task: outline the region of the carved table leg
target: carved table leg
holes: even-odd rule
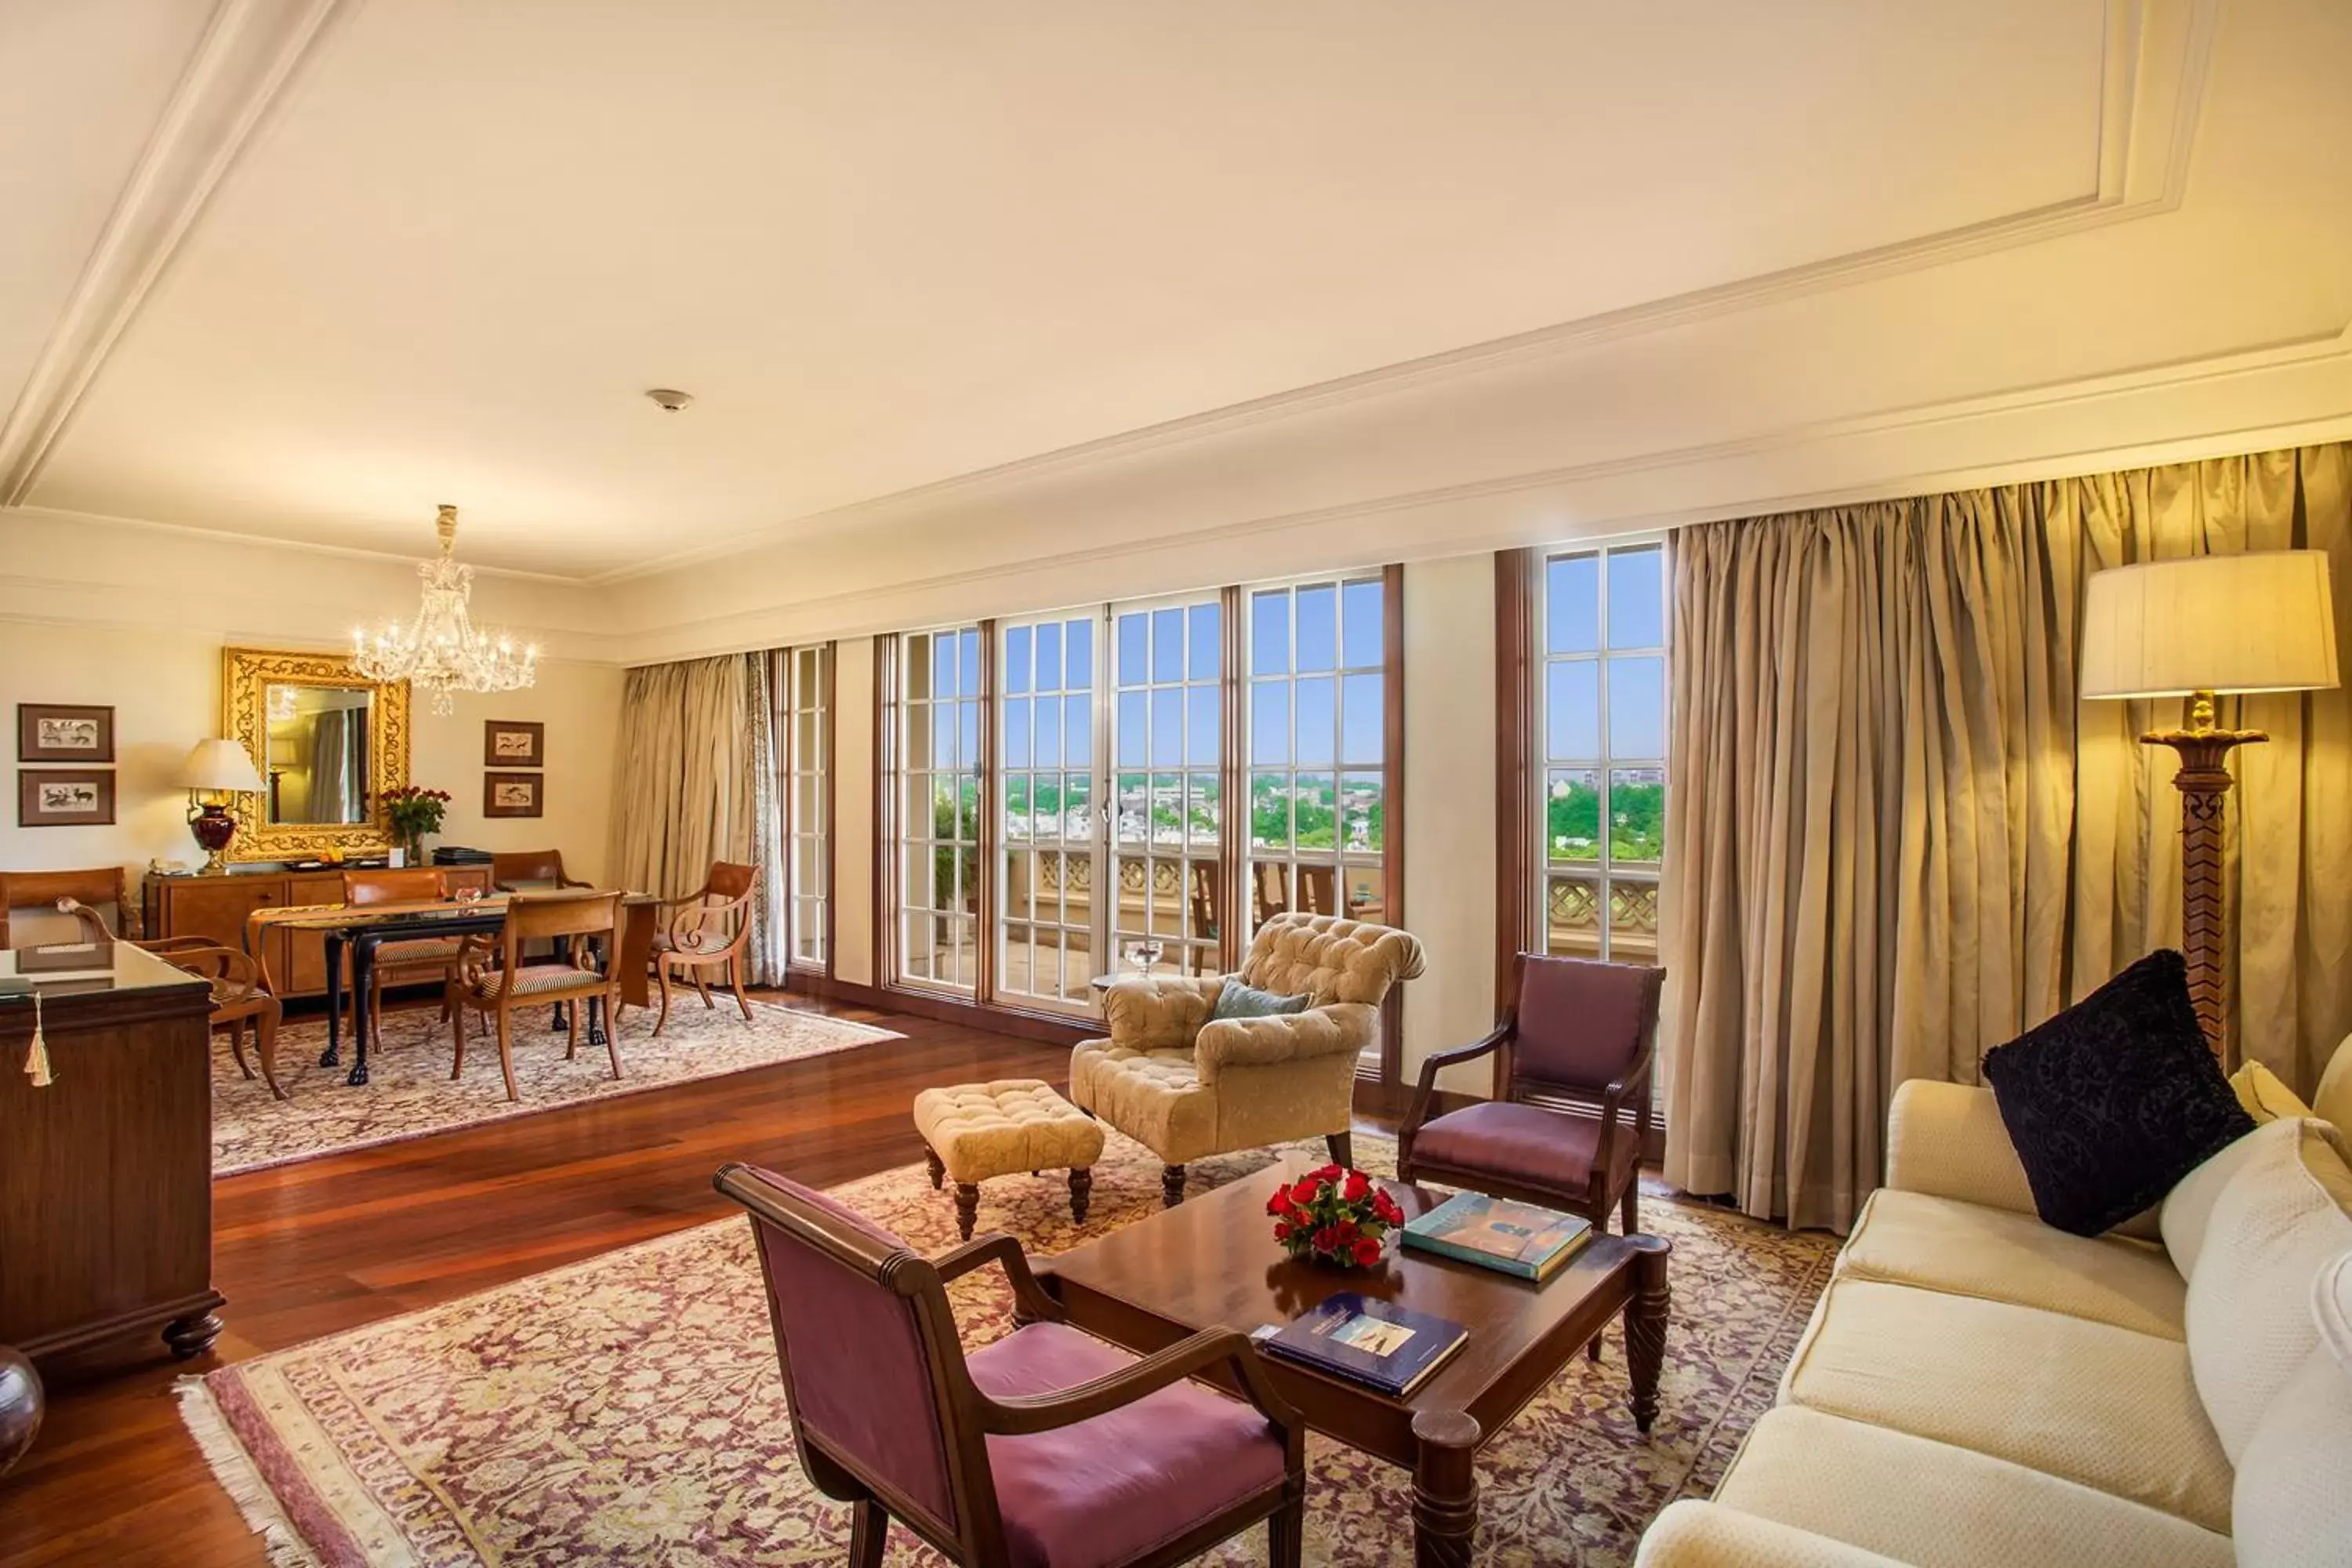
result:
[[[1093,1177],[1089,1167],[1073,1167],[1068,1173],[1071,1214],[1075,1224],[1084,1225],[1087,1217]]]
[[[1670,1306],[1668,1266],[1672,1244],[1658,1236],[1639,1235],[1627,1238],[1638,1253],[1634,1262],[1634,1291],[1625,1313],[1628,1368],[1632,1387],[1632,1407],[1638,1429],[1645,1435],[1650,1431],[1658,1410],[1657,1392],[1662,1370]]]
[[[329,931],[322,936],[326,971],[327,1043],[319,1058],[318,1065],[323,1068],[340,1065],[339,1047],[342,1007],[342,970],[346,939],[341,932]]]
[[[1186,1179],[1186,1167],[1181,1164],[1171,1164],[1163,1168],[1163,1203],[1165,1207],[1173,1208],[1183,1201]]]
[[[924,1152],[929,1181],[935,1191],[943,1189],[945,1178],[945,1167],[937,1153],[927,1146]]]
[[[955,1188],[955,1204],[960,1237],[967,1242],[971,1238],[975,1225],[979,1189],[976,1184],[960,1182]]]
[[[1460,1411],[1425,1410],[1414,1415],[1412,1428],[1416,1445],[1412,1508],[1415,1568],[1466,1568],[1472,1559],[1477,1520],[1477,1488],[1472,1459],[1482,1432],[1475,1419]]]
[[[212,1312],[207,1311],[173,1320],[165,1325],[162,1334],[173,1359],[185,1360],[202,1354],[210,1348],[223,1328],[220,1319]]]

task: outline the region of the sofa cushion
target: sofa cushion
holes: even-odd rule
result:
[[[1108,1041],[1085,1041],[1073,1049],[1069,1100],[1144,1144],[1167,1163],[1181,1163],[1214,1152],[1217,1128],[1216,1102],[1199,1084],[1195,1060],[1190,1048],[1140,1051]]]
[[[1781,1383],[1781,1401],[1969,1448],[2145,1504],[2216,1531],[2228,1530],[2232,1470],[2198,1398],[2185,1345],[2178,1342],[2056,1312],[1867,1279],[1836,1278],[1825,1293]]]
[[[2205,1042],[2188,993],[2184,960],[2177,951],[2160,950],[2137,961],[2079,1003],[1986,1055],[1983,1070],[2028,1177],[2038,1214],[2053,1226],[2082,1236],[2099,1235],[2158,1202],[2192,1168],[2252,1128]]]
[[[2315,1115],[2335,1126],[2348,1138],[2352,1138],[2352,1037],[2347,1037],[2336,1049],[2313,1092],[2310,1102]]]
[[[2242,1141],[2250,1146],[2216,1200],[2189,1282],[2187,1300],[2188,1346],[2199,1394],[2232,1462],[2241,1457],[2263,1413],[2318,1343],[2310,1307],[2313,1282],[2329,1261],[2352,1247],[2352,1173],[2333,1128],[2308,1119],[2273,1121]]]
[[[1634,1562],[1635,1568],[1906,1568],[1895,1560],[1817,1534],[1709,1502],[1685,1498],[1668,1505],[1643,1533]]]
[[[985,1438],[1012,1562],[1024,1568],[1130,1562],[1187,1531],[1208,1516],[1284,1480],[1286,1454],[1281,1437],[1255,1409],[1192,1383],[1180,1382],[1093,1419],[1028,1436],[991,1436]],[[998,1399],[1053,1394],[1133,1366],[1136,1357],[1061,1324],[1026,1326],[971,1354],[968,1370],[981,1392]]]
[[[2053,1230],[2032,1216],[1925,1194],[1880,1189],[1867,1202],[1835,1266],[1840,1276],[1904,1284],[2054,1311],[2176,1340],[2184,1338],[2185,1284],[2163,1249],[2116,1237],[2084,1238]]]
[[[2230,1568],[2233,1555],[2230,1538],[2166,1512],[1999,1458],[1794,1405],[1768,1412],[1754,1427],[1714,1500],[1725,1506],[1836,1539],[1910,1564],[2066,1564],[2070,1568]]]
[[[2229,1082],[2241,1105],[2259,1126],[2284,1118],[2306,1118],[2314,1112],[2284,1082],[2260,1062],[2248,1061],[2229,1076]]]
[[[2319,1342],[2288,1385],[2263,1413],[2242,1458],[2234,1500],[2234,1523],[2239,1563],[2245,1568],[2299,1568],[2307,1564],[2352,1561],[2352,1489],[2345,1486],[2346,1459],[2352,1455],[2352,1253],[2327,1264],[2315,1281],[2311,1307]]]

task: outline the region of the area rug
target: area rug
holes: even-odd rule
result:
[[[452,1030],[433,1007],[396,1009],[384,1018],[382,1045],[370,1050],[370,1083],[356,1088],[344,1081],[353,1049],[346,1020],[341,1067],[319,1067],[327,1035],[323,1019],[300,1019],[279,1029],[274,1068],[289,1099],[276,1100],[258,1076],[247,1080],[235,1064],[225,1035],[214,1039],[213,1171],[220,1176],[546,1110],[557,1107],[717,1077],[900,1037],[888,1030],[772,1004],[754,1002],[749,1024],[730,998],[709,1009],[689,996],[655,1039],[653,1013],[625,1011],[618,1040],[624,1077],[614,1080],[605,1049],[582,1042],[576,1059],[565,1060],[566,1035],[547,1029],[551,1010],[541,1006],[519,1015],[511,1046],[520,1100],[507,1100],[494,1037],[477,1034],[470,1016],[464,1077],[451,1080]]]
[[[748,1221],[704,1226],[472,1297],[231,1366],[182,1384],[183,1414],[216,1473],[283,1567],[394,1564],[803,1565],[845,1561],[848,1512],[814,1490],[795,1462]],[[1674,1312],[1656,1427],[1646,1438],[1631,1423],[1621,1336],[1600,1366],[1578,1360],[1480,1455],[1481,1563],[1599,1567],[1630,1563],[1642,1528],[1671,1500],[1710,1492],[1740,1439],[1764,1408],[1830,1268],[1832,1243],[1690,1205],[1650,1199],[1643,1223],[1674,1241]],[[1318,1437],[1310,1441],[1307,1559],[1327,1568],[1401,1568],[1412,1560],[1406,1473]],[[982,1188],[981,1226],[1013,1230],[1036,1254],[1053,1253],[1147,1215],[1160,1204],[1159,1163],[1139,1147],[1115,1136],[1096,1177],[1089,1224],[1072,1226],[1059,1174],[999,1179]],[[954,1243],[951,1202],[910,1166],[835,1189],[839,1196],[929,1251]],[[996,1270],[980,1270],[951,1287],[968,1343],[986,1342],[1010,1330],[1010,1300]],[[1258,1153],[1196,1163],[1195,1181],[1230,1182],[1264,1167]],[[1263,1529],[1202,1559],[1221,1568],[1265,1562]],[[892,1529],[887,1563],[903,1566],[940,1561],[902,1529]],[[1359,1163],[1392,1171],[1393,1143],[1358,1133]]]

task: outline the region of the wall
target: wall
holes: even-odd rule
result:
[[[195,741],[220,732],[220,637],[198,631],[140,630],[0,619],[0,719],[7,727],[7,799],[0,810],[0,869],[50,869],[120,864],[141,872],[152,858],[194,864],[203,855],[184,826],[185,794],[173,780]],[[441,840],[493,849],[560,846],[578,873],[594,879],[605,865],[612,792],[612,759],[623,672],[614,666],[542,660],[536,688],[495,698],[460,698],[454,715],[442,719],[419,701],[412,720],[412,776],[417,784],[449,789],[454,798]],[[16,822],[15,705],[26,701],[111,704],[116,708],[118,819],[112,827],[20,828]],[[547,816],[539,819],[486,822],[480,817],[483,719],[537,720],[547,724]]]

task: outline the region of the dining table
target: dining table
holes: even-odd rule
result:
[[[376,950],[387,941],[494,934],[503,930],[510,892],[499,891],[470,899],[392,901],[362,905],[340,903],[258,909],[247,917],[244,947],[262,966],[262,984],[274,991],[261,937],[269,927],[316,931],[322,936],[326,963],[327,1043],[319,1058],[320,1067],[339,1066],[347,953],[354,1050],[346,1082],[355,1087],[369,1083],[370,1012]],[[625,1005],[649,1005],[648,974],[658,910],[664,901],[651,893],[624,892],[617,939],[621,1003]],[[589,1044],[605,1044],[601,1010],[591,997],[587,1017]],[[562,1003],[557,1003],[557,1026],[562,1026]]]

